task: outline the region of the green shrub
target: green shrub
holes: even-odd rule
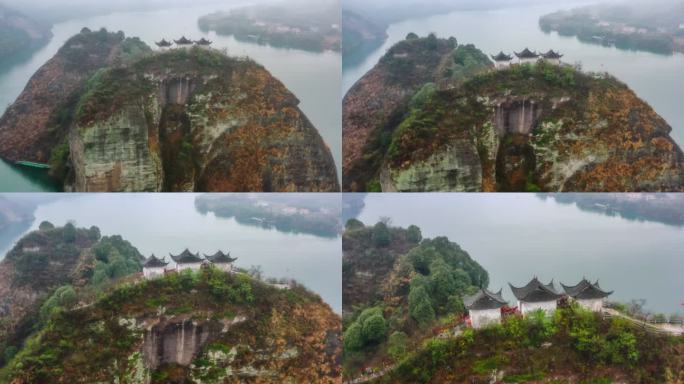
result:
[[[424,287],[418,287],[416,288],[411,288],[409,295],[409,312],[412,318],[421,326],[425,327],[432,323],[435,319],[435,312],[432,306],[429,295]]]
[[[358,322],[354,322],[346,330],[343,335],[343,340],[345,351],[354,351],[359,350],[363,347],[364,343],[362,332],[362,326]]]
[[[345,226],[346,231],[350,231],[357,230],[365,228],[365,225],[360,221],[356,219],[353,218],[348,220]]]
[[[422,234],[420,228],[414,225],[412,225],[408,227],[407,232],[407,239],[410,243],[417,244],[422,240]]]
[[[386,224],[382,222],[378,222],[373,228],[372,237],[373,242],[376,247],[384,247],[390,244],[391,240],[391,235],[389,230]]]
[[[394,331],[390,336],[388,340],[388,353],[396,362],[402,359],[406,356],[407,352],[408,335],[406,333],[399,331]]]

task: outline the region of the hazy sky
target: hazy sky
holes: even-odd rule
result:
[[[169,8],[175,8],[185,6],[193,6],[207,4],[243,4],[268,3],[274,1],[268,0],[113,0],[0,0],[0,3],[8,6],[35,18],[55,22],[86,15],[92,15],[103,14],[114,11],[139,10]]]

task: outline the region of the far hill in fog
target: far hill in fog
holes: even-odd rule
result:
[[[17,55],[28,52],[47,43],[52,36],[51,29],[49,25],[45,23],[38,22],[0,3],[0,63],[16,59]]]
[[[341,45],[340,6],[339,1],[331,1],[315,2],[305,1],[293,2],[289,1],[271,5],[256,5],[239,8],[226,12],[219,12],[204,16],[199,21],[200,28],[204,31],[215,31],[221,35],[231,35],[241,41],[251,42],[279,47],[298,49],[317,52],[328,50],[340,51]]]
[[[562,204],[576,204],[581,210],[596,212],[612,216],[618,216],[630,220],[659,222],[667,225],[684,226],[684,195],[680,194],[654,193],[639,193],[617,194],[596,193],[590,194],[573,194],[566,193],[550,195],[538,195],[541,199],[551,198]]]
[[[260,194],[256,195],[244,194],[224,194],[216,195],[209,194],[198,196],[195,200],[195,207],[201,213],[213,212],[216,216],[224,218],[234,218],[238,223],[272,229],[287,233],[301,233],[324,237],[337,237],[341,231],[341,207],[338,194]]]
[[[560,11],[543,16],[540,20],[540,26],[546,32],[555,31],[564,36],[576,36],[582,42],[614,46],[618,48],[668,54],[675,52],[684,52],[684,1],[676,1],[671,3],[663,2],[656,3],[648,2],[622,2],[615,4],[602,4],[577,8],[567,11]]]

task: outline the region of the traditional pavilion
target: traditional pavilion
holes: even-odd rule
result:
[[[232,272],[233,268],[233,262],[237,260],[237,258],[231,258],[229,253],[226,254],[219,250],[218,252],[211,256],[204,254],[205,258],[210,262],[217,268],[225,272]]]
[[[163,276],[165,272],[166,266],[169,264],[165,260],[157,258],[153,253],[146,261],[143,266],[143,276],[147,279],[151,279]]]
[[[599,285],[598,279],[594,284],[590,282],[585,278],[576,285],[572,286],[567,286],[561,283],[561,285],[567,295],[581,306],[589,310],[596,312],[601,312],[603,308],[605,299],[607,297],[613,293],[613,291],[604,291]]]
[[[187,269],[199,270],[204,262],[204,261],[199,255],[199,253],[195,254],[191,253],[187,248],[182,253],[178,255],[174,255],[170,254],[170,256],[176,264],[176,271],[180,272]]]
[[[495,64],[495,68],[500,69],[506,68],[510,67],[512,56],[504,54],[502,51],[499,54],[495,55],[491,55],[491,58],[494,60]]]
[[[178,40],[174,40],[177,46],[182,48],[187,47],[193,45],[193,41],[189,40],[184,35],[182,38]]]
[[[556,291],[552,280],[549,284],[542,284],[536,277],[526,285],[522,287],[516,287],[509,283],[511,289],[517,300],[519,310],[524,316],[529,313],[540,309],[551,315],[557,308],[557,301],[563,296]]]
[[[160,41],[155,43],[162,51],[169,50],[172,45],[172,43],[163,39]]]
[[[537,62],[540,56],[540,55],[535,52],[530,51],[527,47],[521,52],[517,53],[516,51],[515,54],[518,58],[520,64],[533,64]]]
[[[473,295],[464,298],[464,303],[468,311],[472,327],[476,329],[483,328],[491,324],[499,324],[501,321],[501,308],[508,303],[501,297],[502,290],[496,293],[490,291],[486,289],[482,289]]]
[[[543,54],[542,53],[542,58],[547,62],[556,65],[560,65],[561,63],[560,59],[564,56],[552,50],[549,50],[549,51]]]
[[[213,42],[204,38],[201,39],[196,41],[195,40],[195,44],[200,47],[203,48],[209,48],[210,46]]]

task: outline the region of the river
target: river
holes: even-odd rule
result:
[[[163,39],[177,39],[184,35],[191,39],[206,38],[213,41],[216,48],[226,48],[231,56],[249,56],[262,65],[285,84],[301,101],[300,107],[320,132],[327,145],[331,148],[339,173],[341,172],[341,104],[339,90],[341,86],[341,54],[336,52],[317,53],[259,45],[237,41],[233,37],[217,36],[214,32],[204,33],[200,31],[197,22],[200,17],[218,10],[226,10],[237,5],[228,5],[207,5],[152,11],[119,12],[101,16],[72,19],[52,26],[54,36],[50,42],[25,61],[0,73],[0,115],[12,103],[21,92],[30,78],[44,63],[48,61],[67,40],[85,27],[95,30],[103,27],[114,31],[123,30],[127,36],[138,37],[155,49],[154,42]],[[43,175],[24,172],[0,161],[0,191],[31,191],[35,190],[54,191],[58,187],[44,182]]]
[[[552,199],[543,199],[534,194],[432,194],[368,194],[359,219],[368,225],[372,225],[381,217],[391,217],[392,225],[404,227],[414,224],[421,228],[424,237],[446,236],[452,241],[457,243],[487,270],[490,276],[490,289],[497,290],[503,287],[505,299],[515,303],[508,282],[521,287],[536,275],[544,282],[555,279],[557,289],[561,289],[558,282],[573,286],[583,278],[599,279],[603,289],[615,291],[610,300],[628,302],[633,299],[645,299],[648,310],[670,314],[684,314],[681,304],[684,300],[684,260],[681,253],[684,248],[684,228],[649,222],[639,222],[580,210],[574,205],[559,204]]]
[[[404,39],[408,33],[413,32],[421,36],[434,32],[440,37],[455,36],[460,44],[472,43],[486,54],[495,54],[502,50],[508,54],[521,51],[526,47],[543,52],[553,49],[565,55],[562,60],[567,63],[581,62],[584,70],[609,72],[625,83],[654,108],[673,128],[672,136],[679,145],[684,146],[684,110],[681,106],[682,91],[684,87],[684,54],[679,53],[671,56],[624,50],[583,43],[573,37],[562,37],[556,33],[546,34],[538,27],[539,16],[559,10],[559,4],[513,7],[495,10],[461,11],[444,15],[408,20],[393,24],[388,29],[389,38],[384,44],[356,65],[344,68],[342,80],[344,94],[367,72],[376,64],[389,47]]]
[[[212,254],[218,250],[229,251],[233,257],[237,257],[236,266],[247,269],[253,266],[261,266],[265,277],[293,278],[321,296],[337,313],[341,313],[341,237],[333,239],[299,234],[290,234],[237,223],[234,219],[217,218],[213,213],[203,215],[196,210],[194,204],[195,194],[190,193],[176,194],[73,194],[38,206],[34,214],[36,219],[30,227],[24,227],[24,233],[36,229],[41,222],[46,220],[60,226],[71,220],[79,227],[99,226],[102,235],[120,235],[134,246],[146,257],[153,253],[160,257],[172,253],[177,254],[188,248],[193,252]],[[23,234],[17,233],[12,240],[0,236],[0,258],[4,257],[8,250]],[[331,204],[339,204],[339,194],[330,194]]]

